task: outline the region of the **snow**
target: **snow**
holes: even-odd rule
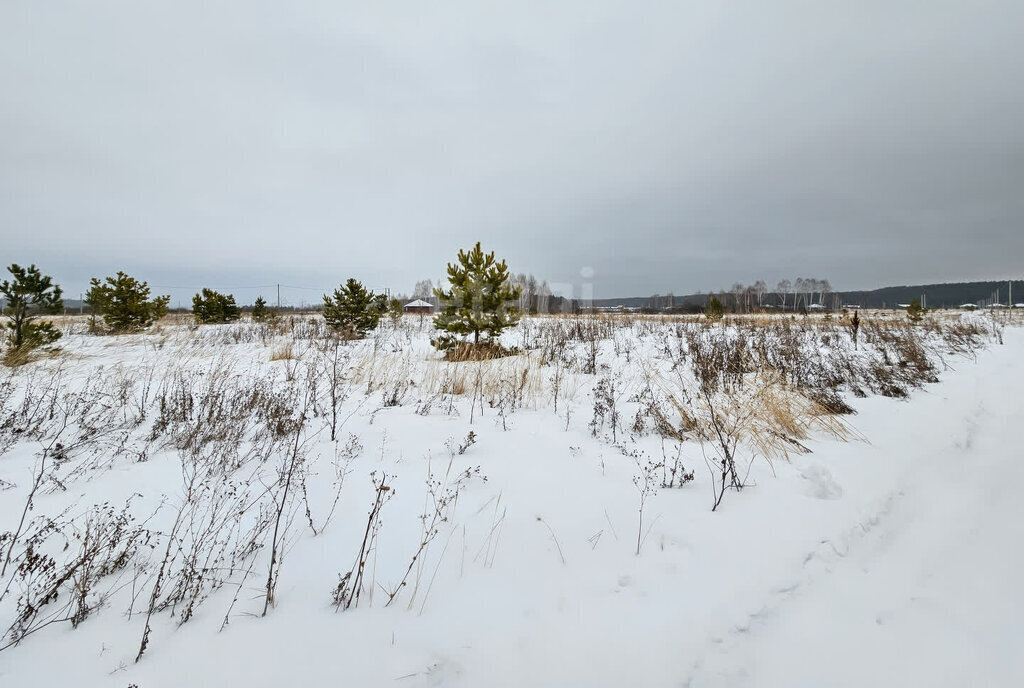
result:
[[[1016,493],[1024,477],[1019,447],[1024,408],[1016,400],[1024,380],[1024,332],[1007,327],[1002,345],[993,343],[976,358],[948,357],[941,381],[900,400],[874,396],[853,400],[852,442],[817,435],[807,442],[814,452],[751,465],[752,488],[726,494],[721,509],[711,513],[712,487],[699,449],[684,444],[684,462],[697,478],[680,489],[658,489],[645,503],[641,553],[636,555],[638,516],[637,462],[588,429],[594,376],[571,375],[559,416],[540,398],[502,419],[491,406],[470,416],[469,398],[456,398],[457,414],[417,413],[416,390],[395,407],[353,389],[340,439],[356,434],[364,449],[349,467],[336,517],[321,535],[312,535],[300,513],[292,527],[274,606],[261,618],[266,571],[247,582],[226,628],[219,630],[234,593],[231,585],[214,592],[189,622],[179,626],[166,612],[155,614],[150,648],[134,663],[144,622],[138,610],[126,619],[131,591],[123,589],[75,630],[66,624],[47,627],[0,654],[0,686],[247,686],[312,685],[405,686],[903,686],[1024,685],[1019,649],[1024,646],[1024,506]],[[283,383],[293,362],[267,359],[283,339],[234,343],[230,327],[215,329],[110,338],[73,335],[63,339],[68,377],[78,383],[128,370],[213,369],[224,356],[241,370]],[[164,449],[137,463],[122,457],[57,491],[39,496],[32,512],[49,514],[141,493],[133,507],[141,513],[181,494],[181,476],[175,452]],[[454,473],[478,467],[487,480],[469,479],[424,557],[424,575],[415,593],[409,585],[388,608],[384,590],[400,580],[420,539],[428,469],[439,475],[451,460]],[[377,585],[370,603],[337,613],[330,600],[339,574],[352,569],[373,497],[370,470],[395,475],[394,496],[384,507],[372,574]],[[40,444],[20,441],[0,457],[0,478],[18,485],[0,492],[0,532],[13,529],[21,512]],[[394,380],[442,373],[421,324],[405,323],[415,334],[389,343]],[[322,432],[311,441],[316,474],[310,477],[310,503],[318,522],[326,515],[331,495],[333,443]],[[625,335],[634,361],[653,354],[657,339]],[[370,341],[354,345],[352,359],[383,356]],[[658,442],[649,437],[636,447],[660,457]],[[452,452],[472,430],[477,440],[462,453]],[[53,372],[61,362],[48,359],[28,366]],[[160,511],[151,525],[167,529],[167,513]],[[620,362],[606,341],[601,360]],[[11,611],[9,597],[0,607],[5,628]],[[496,365],[529,365],[528,355]],[[547,385],[551,370],[543,368],[537,385]]]
[[[732,633],[706,657],[696,684],[771,686],[926,685],[930,686],[1023,685],[1024,669],[1018,654],[1024,643],[1024,598],[1019,585],[1024,568],[1020,545],[1024,540],[1024,511],[1015,487],[1024,476],[1024,466],[1019,459],[1019,429],[1024,421],[1024,409],[1007,397],[1024,379],[1019,348],[1024,342],[1017,331],[1005,346],[989,352],[978,365],[957,372],[930,392],[899,411],[900,424],[885,423],[876,413],[858,425],[872,438],[873,452],[884,452],[893,465],[885,474],[885,490],[847,530],[825,534],[791,583],[766,598],[743,633]],[[908,424],[927,429],[908,440],[900,436]],[[846,498],[856,499],[861,490],[847,489]]]

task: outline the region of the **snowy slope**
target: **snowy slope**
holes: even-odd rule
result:
[[[884,421],[885,409],[859,426],[873,439],[872,453],[883,452],[896,465],[885,483],[886,496],[843,532],[822,533],[822,543],[794,568],[793,582],[764,597],[763,606],[751,611],[749,621],[716,638],[695,663],[691,685],[802,686],[918,685],[939,686],[1024,686],[1024,591],[1024,509],[1017,488],[1024,476],[1021,449],[1024,409],[1018,401],[1024,381],[1024,364],[1020,362],[1021,332],[1012,331],[1005,346],[988,351],[977,365],[967,365],[925,394]],[[912,437],[901,437],[905,427],[913,427]]]

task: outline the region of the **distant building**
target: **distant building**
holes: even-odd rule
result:
[[[428,302],[418,299],[404,305],[403,309],[405,313],[416,314],[433,314],[434,310],[434,306]]]

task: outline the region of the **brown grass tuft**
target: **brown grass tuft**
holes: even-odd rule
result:
[[[35,348],[27,346],[17,347],[8,347],[5,351],[1,360],[4,365],[12,368],[19,367],[32,362],[46,358],[53,358],[59,355],[59,349],[54,347],[39,348]]]
[[[273,349],[269,361],[289,360],[295,360],[296,358],[294,351],[293,343],[289,341]]]
[[[445,360],[451,362],[481,361],[497,359],[517,354],[515,350],[509,349],[496,342],[482,342],[477,344],[467,343],[462,343],[447,349],[445,353]]]

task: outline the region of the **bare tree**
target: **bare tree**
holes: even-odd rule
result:
[[[742,296],[745,288],[742,283],[736,282],[731,286],[731,293],[735,312],[741,312]]]
[[[764,280],[757,280],[753,286],[753,289],[757,297],[757,304],[759,308],[762,306],[763,295],[767,290],[767,285]]]
[[[537,313],[548,313],[550,310],[550,300],[552,295],[551,290],[547,282],[543,280],[538,289],[538,294]]]
[[[415,299],[424,299],[428,298],[432,295],[434,287],[432,280],[428,278],[416,282],[412,296]]]
[[[819,303],[824,306],[825,304],[826,295],[832,292],[832,288],[829,280],[826,279],[817,281],[817,287],[819,294]]]
[[[537,292],[537,280],[532,274],[527,277],[525,284],[526,306],[527,312],[536,312],[537,306],[536,302]]]
[[[413,299],[419,299],[431,303],[436,307],[440,306],[434,292],[434,284],[432,280],[428,278],[416,282],[412,296]]]
[[[792,287],[792,283],[787,278],[778,282],[776,289],[781,297],[781,304],[784,311],[786,309],[788,300],[788,295]]]

